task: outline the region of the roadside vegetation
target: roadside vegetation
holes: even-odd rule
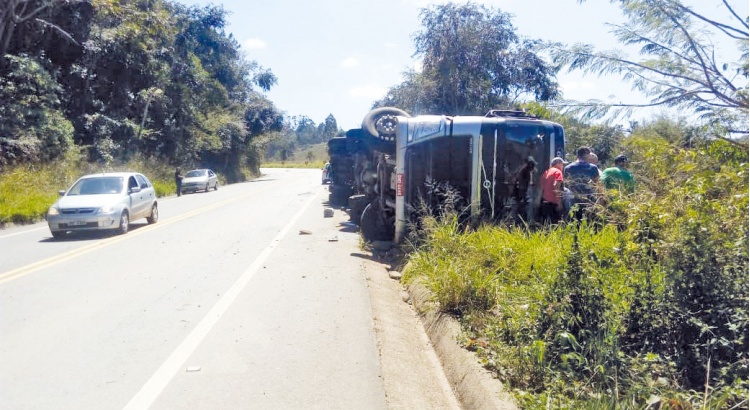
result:
[[[320,143],[308,144],[298,143],[294,144],[292,150],[283,155],[281,151],[277,150],[269,150],[266,155],[266,159],[261,163],[261,167],[270,168],[311,168],[322,169],[329,158],[328,151],[328,146],[325,141]]]
[[[636,182],[636,193],[607,192],[594,217],[582,223],[569,222],[551,226],[525,225],[510,221],[495,221],[479,226],[467,226],[465,210],[457,209],[448,189],[440,209],[424,210],[423,217],[413,228],[406,250],[404,281],[427,286],[443,314],[455,316],[464,327],[463,346],[476,352],[481,362],[503,382],[524,409],[748,409],[749,314],[748,281],[748,18],[737,14],[727,2],[716,2],[726,18],[716,21],[675,0],[616,1],[628,23],[611,27],[620,44],[640,46],[640,60],[633,60],[620,51],[600,52],[587,45],[547,44],[557,64],[566,69],[619,76],[649,98],[647,104],[557,100],[542,106],[538,88],[517,90],[537,93],[536,103],[522,104],[528,112],[564,125],[569,153],[584,145],[591,147],[606,168],[617,154],[627,153]],[[495,78],[492,64],[473,66],[484,54],[478,20],[502,19],[503,15],[470,3],[464,6],[433,6],[423,14],[424,31],[417,36],[418,50],[428,61],[422,73],[410,73],[402,84],[392,88],[381,104],[417,108],[431,105],[439,111],[456,102],[455,111],[465,110],[480,114],[476,108],[449,93],[443,101],[430,94],[447,89],[433,86],[446,71],[454,78]],[[631,120],[628,128],[591,120],[624,116],[643,106],[679,107],[686,118],[663,117],[640,123]],[[497,96],[496,89],[465,82],[459,95]],[[717,61],[718,38],[725,45],[723,61]],[[512,33],[512,26],[493,25]],[[466,25],[465,30],[443,28]]]
[[[681,146],[686,130],[671,122],[672,134],[660,134],[667,124],[662,121],[644,127],[625,140],[622,148],[638,159],[632,168],[638,179],[638,191],[630,197],[611,192],[608,204],[599,209],[600,220],[587,224],[565,223],[548,227],[483,226],[471,231],[459,224],[459,213],[450,211],[423,220],[403,278],[408,282],[418,281],[431,290],[442,311],[457,317],[465,327],[464,345],[478,354],[483,364],[511,389],[523,409],[591,409],[610,408],[715,409],[748,408],[748,149],[719,140],[692,141],[692,146]]]

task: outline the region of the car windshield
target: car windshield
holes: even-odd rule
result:
[[[187,178],[194,177],[201,177],[206,175],[207,171],[205,170],[191,170],[193,171],[189,171],[186,175]]]
[[[123,181],[122,177],[96,177],[94,178],[88,178],[79,180],[68,192],[67,195],[88,195],[111,194],[115,194],[122,191]]]

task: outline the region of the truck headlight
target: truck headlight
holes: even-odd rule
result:
[[[48,211],[48,216],[55,216],[59,215],[59,211],[56,207],[52,206],[54,207],[50,207]]]

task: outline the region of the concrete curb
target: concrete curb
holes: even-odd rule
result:
[[[459,346],[456,340],[460,333],[460,326],[456,320],[449,316],[439,312],[435,303],[430,300],[430,292],[424,286],[415,283],[407,287],[412,304],[419,316],[436,353],[442,364],[445,375],[464,409],[483,409],[518,410],[509,394],[504,391],[502,383],[491,375],[486,369],[482,368],[474,354]]]

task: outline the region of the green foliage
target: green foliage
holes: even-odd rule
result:
[[[588,146],[597,154],[600,164],[611,164],[614,158],[622,152],[625,133],[621,125],[591,124],[582,121],[570,114],[566,114],[551,110],[541,103],[535,102],[528,102],[520,105],[522,109],[535,116],[553,121],[562,125],[566,135],[567,152],[574,154],[576,149],[581,146]],[[570,160],[575,160],[571,156]]]
[[[65,154],[73,146],[73,127],[58,109],[59,101],[60,87],[38,62],[28,57],[7,56],[8,64],[6,75],[0,77],[0,160],[0,165],[30,162],[44,162],[53,160]]]
[[[610,104],[600,101],[589,101],[585,103],[569,102],[569,107],[590,117],[600,117],[613,111],[617,114],[631,112],[635,107],[654,106],[675,107],[693,112],[707,122],[716,136],[726,137],[732,133],[748,135],[748,17],[739,15],[727,1],[704,2],[691,7],[678,0],[634,0],[630,1],[616,1],[628,22],[613,25],[612,33],[621,44],[640,47],[640,59],[636,60],[621,51],[596,51],[591,45],[577,44],[570,47],[557,44],[551,48],[555,62],[571,70],[581,70],[587,73],[616,75],[649,98],[649,103],[639,105],[634,103]],[[718,9],[720,18],[712,16]]]
[[[383,100],[376,102],[376,106],[392,106],[401,107],[412,114],[439,113],[453,115],[484,114],[491,108],[512,105],[525,96],[544,101],[555,98],[559,92],[554,79],[555,69],[536,54],[539,45],[538,41],[519,38],[511,21],[510,14],[470,2],[465,4],[449,3],[432,6],[421,11],[423,30],[415,35],[416,55],[424,57],[422,73],[408,72],[403,83],[391,88]]]
[[[712,138],[686,124],[661,118],[638,126],[632,136],[622,140],[622,148],[629,153],[638,189],[631,196],[611,196],[603,209],[605,225],[565,224],[533,231],[509,227],[464,229],[449,215],[442,219],[429,218],[421,224],[425,235],[409,258],[405,279],[421,282],[431,289],[442,310],[459,316],[466,329],[464,345],[477,352],[483,363],[511,388],[523,409],[563,408],[570,409],[625,408],[727,408],[747,406],[748,368],[748,247],[748,152],[736,144]]]
[[[37,165],[29,163],[13,166],[4,169],[0,178],[0,226],[10,223],[28,223],[40,220],[45,214],[51,204],[57,199],[59,190],[65,189],[80,176],[81,158],[78,153],[71,151],[64,157],[52,164],[45,164]]]
[[[31,19],[2,34],[12,36],[6,60],[0,69],[0,164],[28,161],[39,163],[54,160],[74,144],[87,150],[88,159],[108,168],[141,155],[158,157],[172,165],[197,164],[215,169],[232,181],[243,179],[246,167],[256,172],[261,158],[252,140],[272,131],[281,129],[282,115],[255,87],[267,92],[277,82],[273,73],[254,62],[245,60],[235,39],[224,32],[227,12],[221,6],[190,7],[166,0],[97,0],[89,2],[45,0],[38,19]],[[35,27],[45,22],[55,25],[56,30],[40,30]]]
[[[293,117],[284,124],[280,132],[271,134],[271,138],[265,143],[264,157],[265,161],[278,161],[282,162],[304,160],[308,151],[312,150],[313,158],[307,161],[327,161],[327,142],[339,132],[336,121],[333,115],[329,115],[324,122],[317,125],[307,116]]]

